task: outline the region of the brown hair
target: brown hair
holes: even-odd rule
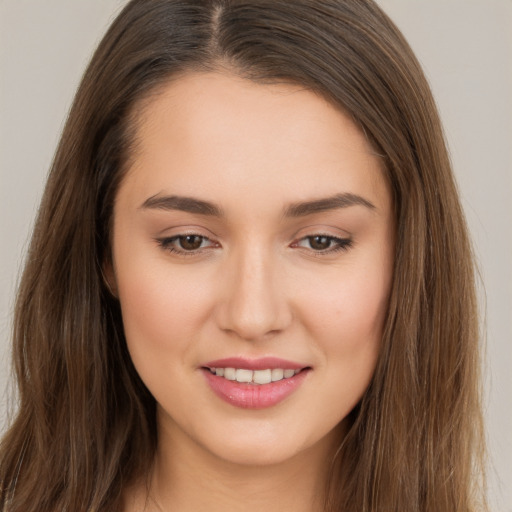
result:
[[[118,303],[106,287],[101,268],[109,253],[109,234],[114,197],[130,155],[137,109],[143,98],[181,72],[225,68],[260,83],[283,82],[302,84],[349,112],[383,158],[394,197],[397,235],[394,275],[382,351],[372,383],[351,416],[352,425],[334,457],[325,510],[372,512],[469,512],[485,506],[483,495],[477,494],[483,475],[483,438],[480,406],[478,332],[471,250],[434,101],[419,64],[398,30],[372,0],[132,0],[116,19],[96,51],[75,98],[54,162],[39,212],[18,296],[14,325],[14,360],[18,386],[19,410],[0,447],[0,508],[6,512],[55,511],[118,511],[122,492],[126,485],[149,469],[156,447],[155,401],[138,377],[127,352]]]

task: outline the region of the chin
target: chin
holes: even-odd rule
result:
[[[297,462],[303,458],[307,462],[311,457],[312,452],[318,453],[318,448],[326,456],[335,451],[335,446],[340,438],[340,425],[318,437],[318,429],[315,433],[300,429],[304,424],[303,422],[296,431],[289,428],[280,429],[270,423],[266,423],[262,425],[247,425],[234,431],[227,432],[211,433],[205,440],[203,447],[215,457],[228,463],[248,467],[279,466],[293,461]]]
[[[274,444],[269,444],[266,446],[254,443],[246,443],[243,445],[227,446],[225,445],[220,453],[216,453],[217,456],[226,462],[232,464],[249,467],[259,467],[277,465],[282,464],[296,457],[300,452],[299,448],[277,446]]]

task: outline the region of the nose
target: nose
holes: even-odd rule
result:
[[[292,321],[292,311],[286,295],[286,288],[283,284],[283,277],[272,255],[265,251],[252,248],[226,262],[228,269],[226,273],[229,277],[225,281],[223,299],[219,305],[218,314],[219,327],[226,332],[237,335],[241,339],[252,341],[265,339],[286,329]]]

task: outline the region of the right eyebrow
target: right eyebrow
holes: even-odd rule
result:
[[[210,216],[221,217],[223,216],[223,212],[221,208],[213,203],[190,197],[184,196],[170,195],[162,196],[157,194],[145,200],[140,208],[145,209],[174,210],[182,211],[190,213]]]

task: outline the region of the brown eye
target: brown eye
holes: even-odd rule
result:
[[[204,237],[197,235],[185,235],[178,237],[179,247],[186,251],[193,251],[199,249],[203,245]]]
[[[330,237],[318,235],[314,236],[307,237],[311,248],[318,251],[326,250],[330,248],[333,241],[334,240]]]
[[[325,255],[338,252],[339,251],[346,251],[352,247],[352,240],[349,238],[340,238],[332,236],[320,234],[307,236],[292,244],[293,246],[303,248],[319,255]]]
[[[193,256],[201,253],[206,250],[217,248],[218,244],[214,242],[205,236],[196,234],[184,234],[166,238],[155,239],[158,245],[163,249],[168,252],[183,256]]]

